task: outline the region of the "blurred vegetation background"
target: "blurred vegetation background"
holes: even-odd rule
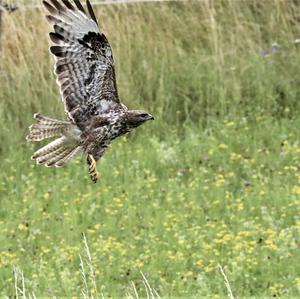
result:
[[[129,107],[143,107],[157,116],[157,125],[163,133],[171,127],[177,130],[190,123],[205,127],[211,118],[221,118],[225,116],[245,116],[254,120],[258,115],[278,118],[297,116],[299,101],[298,77],[299,45],[294,41],[300,37],[299,17],[299,6],[296,1],[228,1],[217,1],[198,1],[97,6],[96,10],[103,30],[108,37],[114,52],[120,96]],[[47,34],[49,27],[41,10],[20,10],[10,14],[4,14],[2,34],[0,114],[2,145],[23,142],[27,126],[31,123],[32,114],[37,111],[50,115],[63,117],[62,106],[53,74],[53,58],[49,55]]]
[[[0,58],[0,155],[2,159],[0,220],[2,233],[0,239],[3,249],[0,294],[6,295],[11,293],[11,271],[13,264],[21,267],[29,277],[29,289],[41,295],[67,296],[78,293],[77,267],[77,253],[82,231],[89,231],[96,262],[102,261],[99,280],[105,295],[123,295],[124,287],[139,276],[137,269],[146,269],[159,293],[166,296],[198,295],[226,296],[221,277],[211,272],[220,260],[229,274],[234,290],[241,296],[299,295],[300,277],[296,251],[299,229],[299,173],[300,21],[300,2],[296,0],[248,0],[204,0],[160,3],[143,3],[96,6],[96,13],[102,30],[108,38],[114,53],[120,98],[128,107],[144,109],[155,115],[155,121],[113,145],[99,167],[103,172],[103,181],[97,186],[91,186],[81,160],[59,171],[33,166],[29,156],[37,145],[30,146],[25,143],[26,128],[33,122],[32,115],[37,112],[57,118],[66,118],[53,73],[53,59],[49,53],[48,26],[42,10],[21,8],[12,13],[3,13]],[[99,239],[106,252],[98,252],[96,245]],[[245,241],[253,251],[237,246]],[[216,225],[207,227],[207,219],[214,219]],[[219,232],[223,241],[213,243]],[[237,238],[239,230],[246,231]],[[212,247],[204,249],[204,242]],[[163,226],[167,234],[159,231]],[[68,262],[62,261],[64,253]],[[265,246],[260,252],[259,245]]]

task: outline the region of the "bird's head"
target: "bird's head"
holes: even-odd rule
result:
[[[126,112],[127,119],[126,120],[130,127],[134,128],[139,126],[145,122],[149,120],[154,120],[154,117],[150,114],[144,111],[140,110],[130,110]]]

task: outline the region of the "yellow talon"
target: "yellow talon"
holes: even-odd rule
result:
[[[95,183],[97,182],[98,178],[98,173],[96,167],[96,162],[94,158],[90,153],[87,158],[87,162],[89,167],[89,172],[91,180]]]

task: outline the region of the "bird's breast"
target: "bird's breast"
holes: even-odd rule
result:
[[[129,132],[129,130],[127,126],[121,123],[114,123],[116,124],[112,124],[111,126],[108,134],[111,140],[112,140],[120,136]]]

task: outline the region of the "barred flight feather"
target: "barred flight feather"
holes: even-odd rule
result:
[[[73,150],[69,148],[63,148],[63,150],[58,154],[57,154],[51,158],[51,159],[44,162],[45,166],[48,167],[55,166],[56,163],[68,155],[69,155],[69,153]],[[37,160],[38,162],[40,161],[38,160]]]
[[[82,151],[82,148],[80,147],[76,147],[76,148],[72,150],[69,154],[62,158],[58,161],[55,164],[56,167],[61,167],[68,163],[70,160],[80,152]]]
[[[50,47],[50,51],[56,58],[56,62],[55,71],[65,105],[66,110],[73,121],[80,126],[87,121],[91,116],[100,114],[114,107],[119,101],[115,79],[114,65],[111,48],[104,34],[100,32],[94,12],[88,0],[87,6],[91,19],[86,15],[82,6],[79,1],[75,1],[75,4],[79,10],[75,10],[74,6],[67,0],[60,3],[56,0],[49,0],[51,4],[46,1],[42,2],[50,14],[47,18],[53,27],[54,31],[50,33],[50,38],[54,45]],[[110,105],[102,105],[103,100],[110,102]]]
[[[78,0],[74,0],[74,2],[79,10],[85,14],[85,11],[80,1]]]
[[[66,139],[66,137],[64,136],[51,142],[37,151],[33,154],[32,159],[37,159],[37,158],[54,151],[60,148],[65,141]]]
[[[75,9],[71,3],[67,0],[62,0],[66,7],[71,10],[75,11]]]

